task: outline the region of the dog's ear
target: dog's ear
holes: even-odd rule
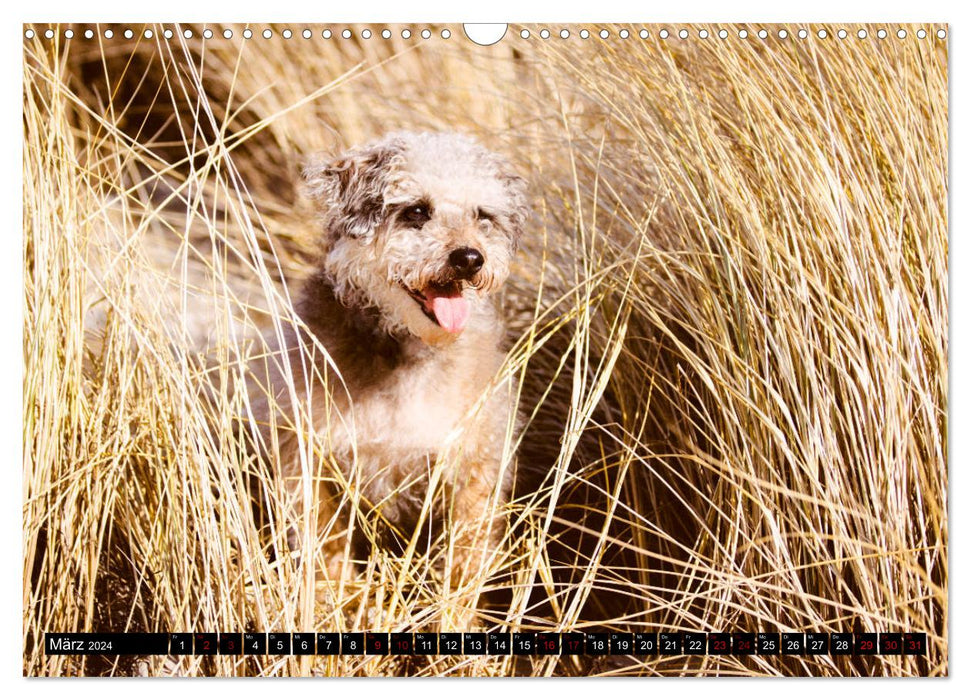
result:
[[[504,217],[507,223],[506,227],[511,235],[514,248],[518,248],[520,240],[525,230],[525,225],[531,214],[531,209],[528,199],[528,184],[526,180],[515,172],[511,163],[500,157],[498,165],[498,178],[505,188],[507,195],[507,206]]]
[[[329,158],[319,155],[312,158],[304,168],[304,193],[316,202],[320,210],[327,234],[333,236],[368,237],[383,220],[385,213],[385,193],[391,181],[391,175],[403,149],[394,141],[385,141],[373,145],[349,151],[335,158]]]

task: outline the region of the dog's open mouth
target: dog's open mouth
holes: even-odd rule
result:
[[[457,334],[463,332],[469,317],[469,302],[462,294],[462,282],[454,281],[444,284],[431,284],[420,290],[406,289],[409,293],[421,307],[426,316],[449,333]]]

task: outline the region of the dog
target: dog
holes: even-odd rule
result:
[[[438,519],[450,542],[447,580],[454,592],[484,576],[489,557],[504,533],[501,512],[509,496],[512,472],[509,439],[516,427],[514,382],[498,382],[504,326],[493,296],[506,280],[529,214],[526,183],[505,159],[462,134],[401,132],[348,151],[333,159],[315,158],[304,168],[304,189],[317,210],[322,235],[319,261],[294,304],[302,328],[289,332],[267,374],[266,399],[254,406],[263,451],[281,472],[295,502],[298,522],[307,515],[308,492],[314,501],[324,576],[340,577],[349,554],[347,524],[337,512],[342,490],[321,475],[331,463],[347,491],[353,487],[367,505],[364,521],[384,522],[408,543],[423,520]],[[298,414],[305,415],[312,437],[300,428]],[[319,470],[310,475],[302,465],[315,460]],[[430,507],[443,499],[445,508]]]

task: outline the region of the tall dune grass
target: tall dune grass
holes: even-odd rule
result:
[[[39,25],[24,46],[24,673],[31,675],[939,675],[947,673],[947,44],[932,35],[857,39],[855,25],[847,38],[777,35],[736,38],[698,37],[621,36],[579,37],[522,39],[517,28],[493,48],[474,47],[452,26],[452,38],[395,36],[347,39],[293,36],[241,38],[243,26],[212,26],[216,38],[176,35],[104,36],[44,39]],[[246,374],[292,317],[291,294],[310,267],[317,243],[311,214],[296,189],[300,159],[403,128],[459,129],[512,157],[532,183],[535,215],[503,300],[510,327],[506,372],[520,378],[525,434],[508,438],[518,450],[516,495],[505,514],[511,525],[488,579],[477,583],[484,626],[511,630],[922,631],[929,635],[927,657],[428,657],[163,657],[117,659],[44,656],[43,631],[436,631],[461,598],[446,591],[434,564],[448,539],[401,553],[367,545],[337,581],[316,581],[313,545],[300,559],[285,555],[286,505],[278,475],[247,457],[246,434],[256,393]],[[373,539],[374,527],[353,483],[344,483],[344,508],[357,535]],[[305,472],[327,475],[326,454],[307,448]],[[251,507],[251,492],[269,501],[263,518]]]

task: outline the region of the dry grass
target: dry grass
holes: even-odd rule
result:
[[[115,39],[27,40],[24,67],[25,355],[24,398],[24,670],[26,674],[419,675],[697,674],[702,675],[937,675],[947,673],[947,53],[942,40],[890,39],[825,39],[749,40],[651,39],[612,39],[522,40],[514,30],[495,48],[473,48],[453,26],[451,39],[283,39],[243,41],[236,25],[234,39],[161,39]],[[495,577],[479,586],[489,624],[515,630],[927,631],[928,657],[692,657],[617,659],[603,665],[576,658],[439,657],[420,662],[394,657],[87,659],[45,656],[37,642],[44,631],[435,630],[453,606],[430,564],[444,542],[400,555],[364,547],[358,572],[320,591],[311,561],[281,557],[282,488],[270,470],[248,462],[243,444],[252,389],[245,386],[246,365],[266,350],[259,332],[278,332],[290,314],[289,291],[307,268],[315,233],[294,187],[300,156],[403,128],[463,129],[516,159],[534,186],[536,218],[504,300],[512,323],[507,371],[523,377],[521,409],[527,417],[508,538],[494,560]],[[271,536],[262,536],[245,491],[256,484],[270,500]],[[346,509],[365,538],[373,529],[354,483],[345,483]],[[308,475],[327,459],[308,448]]]

